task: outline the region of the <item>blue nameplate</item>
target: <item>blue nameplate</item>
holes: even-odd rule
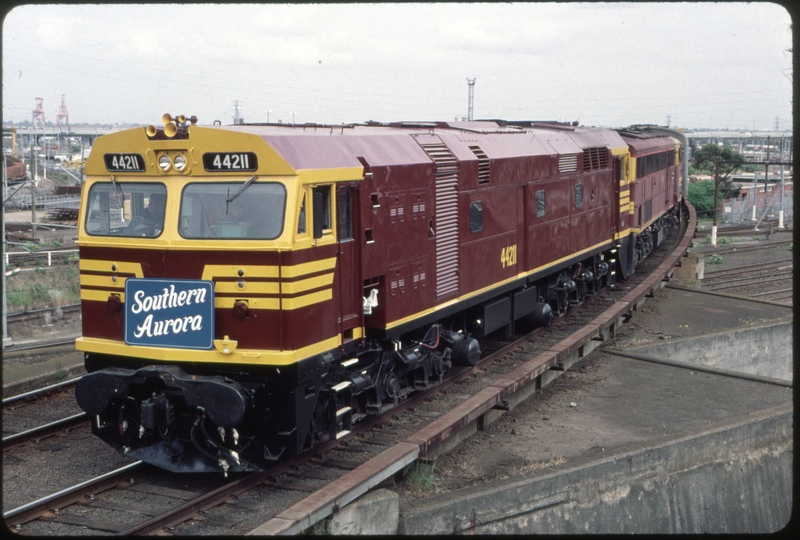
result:
[[[131,345],[139,345],[196,349],[212,349],[214,330],[214,286],[213,281],[128,278],[125,284],[125,343]]]

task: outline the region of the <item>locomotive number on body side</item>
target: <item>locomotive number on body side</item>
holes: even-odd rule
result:
[[[516,265],[517,261],[517,244],[511,246],[505,247],[501,250],[501,258],[500,258],[502,267],[505,268],[511,266]]]
[[[210,172],[229,171],[247,171],[252,172],[258,169],[257,155],[253,152],[211,152],[203,154],[203,162],[205,170]]]
[[[111,172],[145,172],[145,163],[142,155],[134,153],[109,153],[104,155],[104,159],[107,170]]]

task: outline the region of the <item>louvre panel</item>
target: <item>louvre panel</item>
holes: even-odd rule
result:
[[[596,148],[590,148],[584,149],[583,160],[584,171],[603,169],[608,167],[608,152],[606,148],[602,147],[598,147]]]
[[[577,171],[578,155],[576,154],[571,154],[567,155],[561,155],[559,158],[559,173],[573,172]]]
[[[488,183],[490,180],[490,161],[486,155],[479,146],[469,146],[469,147],[479,160],[479,164],[478,183]]]
[[[436,233],[436,292],[437,298],[459,292],[458,262],[459,264],[457,208],[458,163],[455,157],[443,143],[434,144],[420,144],[436,164],[436,193],[435,197]]]

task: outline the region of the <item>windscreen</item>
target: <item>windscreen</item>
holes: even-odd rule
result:
[[[182,193],[179,229],[180,235],[185,238],[196,239],[226,238],[237,239],[274,239],[281,235],[283,228],[286,193],[284,186],[277,183],[227,183],[197,183],[187,185]]]
[[[111,181],[93,184],[89,192],[85,228],[87,234],[101,236],[140,237],[154,238],[160,235],[164,228],[164,217],[166,202],[166,187],[162,184],[131,183]]]

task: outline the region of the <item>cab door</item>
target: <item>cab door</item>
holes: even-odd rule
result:
[[[360,262],[359,244],[355,240],[354,231],[358,230],[356,220],[358,214],[354,211],[358,207],[358,187],[343,185],[339,185],[336,190],[337,214],[337,230],[339,290],[340,306],[340,331],[345,341],[355,338],[353,329],[363,327],[363,301],[362,280]]]

